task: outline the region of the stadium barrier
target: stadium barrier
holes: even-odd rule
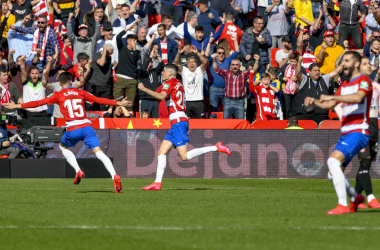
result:
[[[326,163],[329,155],[333,150],[340,134],[340,130],[247,130],[231,129],[227,130],[213,129],[191,129],[189,133],[189,149],[213,145],[220,140],[232,150],[231,156],[217,152],[206,154],[184,163],[175,149],[169,152],[164,178],[294,178],[326,178],[328,170]],[[98,138],[102,148],[108,156],[114,158],[114,165],[117,172],[122,178],[154,178],[157,164],[157,151],[168,130],[155,129],[145,130],[127,129],[107,130],[97,130]],[[77,158],[95,158],[91,151],[82,143],[78,143],[76,147],[71,148]],[[356,156],[345,172],[349,178],[355,178],[359,163]],[[55,148],[48,153],[48,158],[63,158],[57,144],[46,142],[45,146]],[[370,171],[373,179],[380,179],[380,163],[377,159]],[[92,171],[99,171],[89,169],[86,173],[86,177]]]

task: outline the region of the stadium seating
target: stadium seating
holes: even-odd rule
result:
[[[322,121],[319,125],[318,129],[340,129],[341,127],[341,121],[339,120],[326,120]]]
[[[270,121],[258,120],[254,122],[253,123],[251,126],[252,129],[285,129],[287,126],[287,120],[274,120]],[[298,122],[300,127],[306,129],[316,129],[318,128],[317,124],[314,121],[310,120],[299,120]]]

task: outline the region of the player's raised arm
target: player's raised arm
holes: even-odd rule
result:
[[[138,85],[138,89],[146,93],[160,101],[165,100],[168,96],[168,94],[167,93],[163,91],[159,93],[158,93],[146,88],[143,84],[143,83],[140,82]]]

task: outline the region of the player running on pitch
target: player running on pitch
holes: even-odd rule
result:
[[[371,179],[369,171],[372,163],[376,158],[378,143],[378,130],[379,132],[378,123],[378,108],[380,95],[380,86],[377,82],[373,81],[371,86],[373,87],[371,105],[370,109],[369,132],[370,137],[369,142],[366,147],[361,150],[358,154],[360,165],[359,169],[357,173],[356,178],[355,190],[352,189],[347,191],[350,196],[351,201],[355,200],[357,194],[361,194],[364,189],[367,197],[368,206],[364,205],[364,203],[359,204],[357,208],[380,208],[380,204],[374,195],[373,192]],[[378,65],[379,62],[377,60],[377,65],[372,66],[370,61],[367,56],[362,56],[360,68],[361,73],[369,77],[379,68]],[[342,109],[338,104],[335,108],[335,110],[341,121],[342,115]],[[379,70],[374,79],[378,79],[380,72]]]
[[[168,97],[170,98],[169,109],[169,119],[171,124],[171,128],[168,132],[163,141],[158,152],[158,163],[156,176],[156,180],[150,185],[143,188],[143,190],[160,190],[162,179],[166,165],[166,156],[173,147],[176,147],[183,161],[186,161],[209,152],[217,151],[232,155],[228,147],[224,146],[222,142],[219,142],[213,146],[199,148],[188,151],[188,147],[187,145],[190,140],[187,135],[189,126],[187,117],[186,116],[184,99],[185,101],[185,93],[183,85],[176,77],[178,73],[178,67],[172,64],[167,64],[162,73],[163,88],[160,93],[155,92],[144,87],[142,83],[138,83],[138,88],[143,91],[152,96],[158,100],[164,100]]]
[[[327,95],[321,95],[320,100],[316,100],[310,97],[305,98],[304,104],[307,106],[312,105],[327,110],[333,108],[339,103],[343,109],[341,135],[335,148],[327,162],[328,168],[333,180],[334,187],[338,197],[338,205],[335,209],[328,211],[328,214],[340,214],[351,213],[347,203],[347,195],[346,188],[352,190],[353,188],[348,180],[344,175],[341,166],[345,168],[356,154],[368,144],[369,140],[369,114],[372,95],[372,87],[371,80],[366,76],[360,73],[361,56],[358,52],[350,51],[345,53],[341,62],[344,74],[350,79],[343,82],[336,94],[331,96]],[[364,197],[358,193],[353,203],[351,201],[351,211],[354,212],[357,210],[357,206],[364,201]]]
[[[59,147],[67,161],[76,171],[76,176],[74,182],[75,185],[80,184],[81,178],[85,176],[84,172],[80,169],[75,156],[68,148],[73,147],[80,141],[83,141],[88,148],[90,148],[97,158],[101,160],[113,179],[116,193],[120,193],[122,189],[120,178],[116,173],[112,163],[108,157],[101,151],[100,145],[95,132],[91,125],[91,121],[87,117],[85,111],[85,100],[91,104],[95,102],[104,105],[113,105],[128,106],[132,105],[132,102],[125,100],[119,102],[103,98],[96,97],[81,89],[72,88],[72,81],[71,83],[72,74],[67,72],[60,73],[59,80],[63,89],[42,100],[19,104],[12,103],[2,104],[7,108],[11,109],[22,108],[32,108],[47,104],[51,105],[55,103],[59,105],[62,115],[65,117],[67,129],[62,138]]]

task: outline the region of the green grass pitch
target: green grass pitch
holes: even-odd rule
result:
[[[370,209],[363,209],[353,214],[328,216],[326,212],[337,205],[337,198],[331,182],[327,180],[281,179],[164,179],[162,191],[142,191],[141,188],[151,183],[151,179],[122,179],[123,190],[122,194],[114,194],[112,179],[88,179],[84,178],[79,186],[74,186],[71,179],[0,179],[0,249],[171,249],[335,249],[379,249],[380,219],[380,210]],[[380,197],[380,180],[373,180],[374,192]]]

